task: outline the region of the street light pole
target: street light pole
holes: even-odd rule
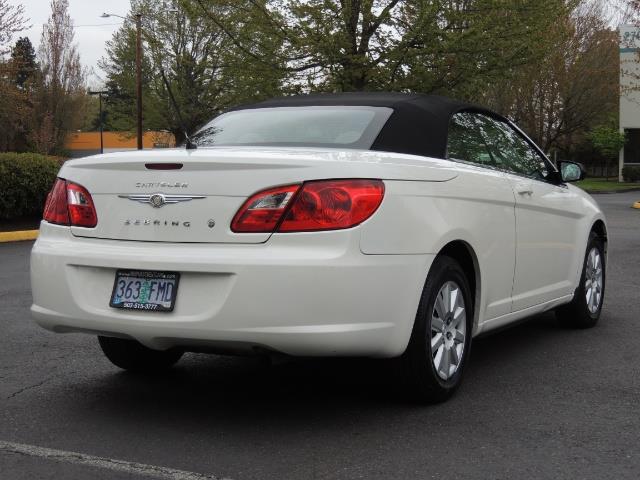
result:
[[[141,14],[138,12],[135,16],[136,20],[136,84],[137,106],[137,146],[138,150],[143,150],[142,118],[142,84],[141,71],[142,55],[141,34],[142,36],[141,27]]]
[[[136,113],[137,135],[137,150],[143,150],[143,137],[142,126],[143,128],[142,115],[143,108],[142,101],[142,70],[141,66],[142,62],[142,13],[137,13],[133,16],[135,17],[136,31]],[[100,18],[117,17],[126,20],[126,18],[120,15],[109,13],[103,13]]]
[[[104,91],[88,91],[88,95],[98,95],[99,101],[99,121],[100,143],[100,151],[101,155],[104,151],[103,142],[103,120],[102,99],[102,95],[109,92],[102,90]]]

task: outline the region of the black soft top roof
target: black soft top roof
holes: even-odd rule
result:
[[[358,106],[387,107],[394,110],[371,147],[373,150],[420,155],[438,158],[446,158],[448,126],[452,115],[461,111],[475,111],[502,118],[493,112],[477,106],[445,97],[433,95],[371,92],[301,95],[277,98],[250,105],[241,106],[232,110],[262,108],[308,106]]]

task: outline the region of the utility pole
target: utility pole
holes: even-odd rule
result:
[[[103,140],[103,118],[102,99],[102,95],[107,94],[107,91],[101,90],[103,91],[88,91],[88,95],[98,95],[99,101],[99,121],[100,143],[100,151],[101,155],[104,151]]]
[[[143,147],[142,116],[142,75],[141,71],[142,55],[142,26],[141,24],[142,14],[140,13],[135,14],[136,22],[136,84],[137,106],[137,149],[142,151]]]
[[[142,13],[134,13],[136,28],[136,113],[137,135],[137,149],[142,151],[143,147],[142,114],[143,109],[142,102],[142,70],[141,66],[142,62]],[[119,15],[105,12],[99,17],[103,18],[116,17],[126,20],[126,17]]]

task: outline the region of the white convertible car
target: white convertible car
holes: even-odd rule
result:
[[[240,107],[215,118],[194,136],[192,148],[107,154],[65,162],[47,201],[39,236],[32,253],[33,316],[39,325],[55,332],[81,332],[97,335],[105,355],[120,368],[141,371],[169,368],[187,351],[308,356],[360,356],[394,358],[411,393],[424,401],[443,401],[459,386],[474,336],[553,308],[561,321],[577,327],[592,327],[598,320],[604,299],[607,232],[604,215],[590,196],[568,183],[584,177],[579,163],[561,162],[558,170],[529,138],[507,119],[484,109],[442,97],[404,94],[369,93],[296,96]]]

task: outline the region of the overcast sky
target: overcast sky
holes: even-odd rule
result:
[[[88,77],[89,86],[100,86],[104,73],[97,67],[97,62],[104,54],[106,41],[110,40],[112,35],[123,21],[117,17],[105,18],[99,18],[104,11],[124,16],[128,13],[130,6],[130,0],[110,0],[106,1],[92,0],[69,0],[69,13],[75,25],[75,39],[80,55],[82,64],[94,72]],[[9,0],[9,3],[16,5],[20,4],[24,5],[26,14],[32,27],[18,35],[29,37],[37,51],[42,30],[42,26],[47,20],[50,14],[50,0]]]

